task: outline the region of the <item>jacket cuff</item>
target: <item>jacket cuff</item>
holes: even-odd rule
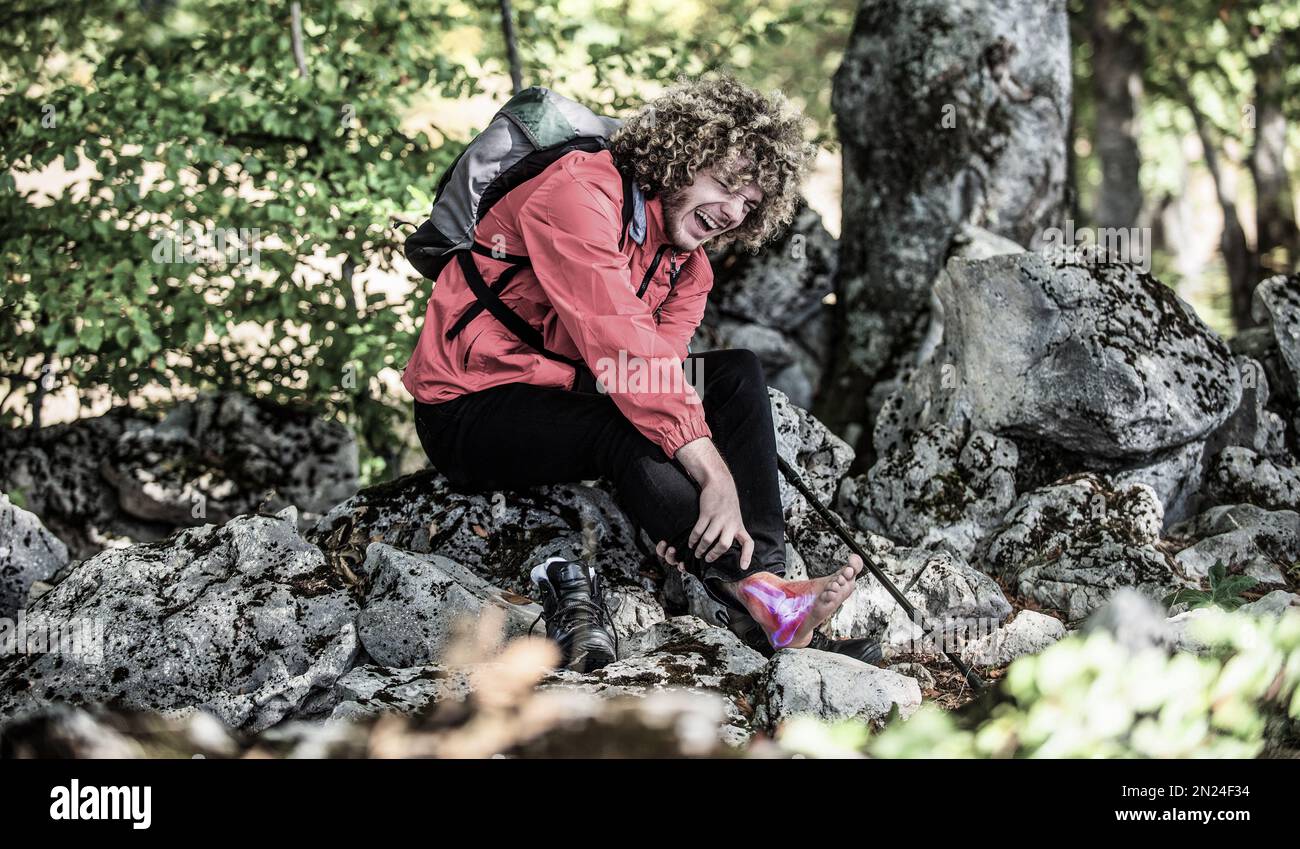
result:
[[[699,412],[677,427],[662,433],[659,437],[658,442],[669,460],[673,459],[677,451],[684,445],[701,437],[712,437],[712,433],[706,422],[702,407]]]

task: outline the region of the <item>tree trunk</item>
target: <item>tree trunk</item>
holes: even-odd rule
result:
[[[291,7],[291,46],[299,78],[306,78],[309,73],[306,62],[303,40],[301,6],[300,2],[292,2]]]
[[[513,20],[512,6],[510,0],[499,0],[502,30],[512,82],[513,92],[518,93],[523,90],[522,69],[518,54],[517,43]]]
[[[1235,199],[1219,164],[1217,142],[1210,130],[1209,123],[1189,94],[1186,103],[1192,115],[1202,147],[1205,163],[1212,176],[1224,220],[1220,244],[1227,271],[1233,319],[1238,330],[1251,326],[1251,300],[1258,277],[1256,257],[1249,248],[1235,203]]]
[[[917,347],[928,326],[932,284],[961,225],[976,224],[1027,245],[1045,228],[1062,222],[1066,190],[1066,154],[1071,85],[1069,38],[1064,0],[1019,0],[955,4],[947,0],[862,0],[841,66],[834,77],[833,104],[843,150],[843,226],[831,360],[818,392],[815,414],[856,447],[859,469],[873,460],[870,437],[876,413],[903,370],[915,364]]]
[[[1300,258],[1300,231],[1297,227],[1292,191],[1284,160],[1288,125],[1281,103],[1287,93],[1284,75],[1286,70],[1278,41],[1270,51],[1252,61],[1255,83],[1254,117],[1255,121],[1255,139],[1250,158],[1250,166],[1256,190],[1256,253],[1260,265],[1259,277],[1291,272]]]
[[[1088,0],[1089,38],[1093,51],[1091,64],[1093,97],[1095,110],[1095,148],[1101,168],[1102,180],[1093,218],[1096,226],[1102,228],[1131,228],[1137,226],[1143,201],[1139,179],[1141,160],[1138,142],[1138,111],[1142,94],[1143,49],[1132,22],[1118,29],[1106,22],[1113,0]]]

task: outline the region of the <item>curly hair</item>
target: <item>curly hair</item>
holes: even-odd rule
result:
[[[613,156],[620,167],[629,169],[641,188],[650,196],[669,195],[693,183],[699,170],[713,167],[722,181],[734,189],[754,180],[765,195],[761,203],[746,218],[741,226],[718,237],[712,248],[737,243],[751,251],[779,235],[793,218],[802,182],[816,149],[804,139],[804,118],[779,92],[766,96],[725,74],[696,80],[683,79],[632,115],[611,138]]]

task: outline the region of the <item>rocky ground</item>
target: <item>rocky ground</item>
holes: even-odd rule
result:
[[[725,628],[695,579],[662,568],[651,545],[602,480],[475,495],[455,491],[434,471],[355,491],[356,449],[346,430],[225,394],[179,407],[160,422],[121,413],[0,441],[2,487],[18,500],[0,499],[0,608],[9,641],[55,624],[86,623],[81,643],[0,656],[0,754],[366,755],[775,754],[770,734],[791,717],[856,718],[875,724],[912,714],[926,699],[957,708],[972,696],[960,677],[869,575],[825,629],[833,636],[872,637],[885,645],[881,667],[806,649],[763,657]],[[1129,589],[1158,602],[1188,587],[1210,591],[1214,567],[1255,580],[1244,596],[1272,612],[1296,603],[1300,541],[1297,381],[1300,376],[1300,277],[1276,278],[1259,288],[1262,331],[1228,345],[1158,281],[1124,266],[980,248],[976,232],[970,250],[954,257],[936,285],[942,328],[926,360],[905,379],[877,420],[874,464],[866,474],[849,474],[854,452],[777,388],[770,393],[780,453],[849,524],[932,627],[993,680],[1018,656],[1041,651],[1102,610],[1116,590]],[[620,644],[620,660],[593,675],[554,671],[554,647],[527,635],[539,612],[526,579],[531,564],[556,554],[593,562],[605,574]],[[789,562],[794,574],[826,575],[849,551],[783,479]],[[765,318],[774,333],[795,333],[818,298],[815,284]],[[761,304],[732,291],[718,302],[737,317]],[[1197,613],[1163,607],[1170,629]]]

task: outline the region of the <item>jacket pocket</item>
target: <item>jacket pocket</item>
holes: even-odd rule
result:
[[[466,372],[470,372],[471,358],[475,347],[488,329],[486,326],[476,330],[470,338],[460,355],[460,363],[462,371]]]

